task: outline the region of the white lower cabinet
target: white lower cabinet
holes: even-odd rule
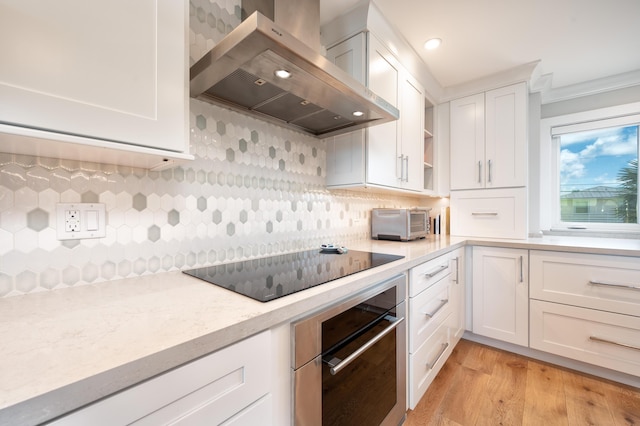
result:
[[[459,340],[464,329],[464,285],[461,279],[464,275],[461,271],[463,249],[458,249],[415,267],[410,271],[409,314],[409,408],[413,409],[424,394]]]
[[[640,377],[640,259],[634,257],[532,250],[530,257],[531,298],[530,305],[530,344],[531,348]]]
[[[472,277],[471,298],[472,333],[469,337],[473,340],[475,335],[491,338],[477,340],[503,348],[501,341],[525,347],[516,349],[529,356],[636,386],[640,375],[640,261],[639,257],[543,250],[474,246],[472,250]]]
[[[542,301],[531,300],[531,348],[536,349],[640,377],[640,317],[625,315]]]
[[[528,331],[529,325],[528,250],[519,249],[488,247],[473,247],[473,333],[511,343],[523,346],[528,346],[529,340]]]
[[[465,332],[466,316],[466,296],[465,273],[466,268],[465,261],[465,248],[460,248],[450,253],[452,265],[452,274],[450,279],[452,283],[451,298],[452,296],[452,314],[449,319],[449,323],[452,329],[455,346]]]
[[[56,426],[106,426],[131,424],[136,425],[247,425],[272,425],[271,372],[266,366],[271,365],[271,331],[265,331],[240,342],[111,396],[50,423]]]
[[[640,316],[640,259],[633,257],[531,250],[530,267],[531,298],[630,315]]]
[[[410,376],[409,403],[409,408],[414,409],[431,384],[450,354],[454,346],[451,339],[451,330],[445,321],[437,327],[435,331],[419,348],[415,353],[410,354],[409,369]]]
[[[416,352],[421,344],[433,334],[435,330],[452,312],[452,307],[451,282],[446,276],[431,287],[425,290],[415,297],[411,299],[411,307],[410,320],[411,324],[410,349],[411,353]]]

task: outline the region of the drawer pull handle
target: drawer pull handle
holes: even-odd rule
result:
[[[448,268],[448,264],[446,264],[440,266],[434,270],[430,272],[428,272],[424,274],[427,278],[431,278],[438,274],[444,270]]]
[[[431,313],[423,312],[424,315],[430,318],[432,318],[445,306],[446,306],[449,301],[449,299],[443,299],[438,307]]]
[[[472,212],[471,215],[474,216],[498,216],[498,212]]]
[[[329,361],[322,361],[329,365],[331,375],[335,375],[374,345],[385,336],[393,331],[404,321],[405,317],[397,318],[389,315],[384,319],[391,320],[388,326],[378,334],[348,356],[342,360],[335,357]]]
[[[609,344],[635,350],[640,351],[640,347],[618,342],[613,341],[596,337],[592,336],[588,338],[592,341]]]
[[[427,363],[428,370],[432,370],[437,363],[443,355],[447,349],[449,345],[449,343],[447,342],[442,344],[441,349],[439,353],[433,362]]]
[[[589,281],[589,285],[602,286],[608,287],[623,288],[635,290],[640,290],[640,286],[636,286],[631,284],[621,284],[608,282],[596,281]]]

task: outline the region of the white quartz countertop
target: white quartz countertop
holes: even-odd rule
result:
[[[38,424],[226,346],[261,331],[293,320],[330,305],[387,278],[465,244],[634,256],[640,256],[640,240],[557,237],[534,238],[526,240],[493,240],[460,238],[444,236],[406,243],[383,241],[365,241],[350,246],[351,249],[402,255],[403,259],[265,303],[233,293],[178,271],[0,299],[0,360],[0,424]]]

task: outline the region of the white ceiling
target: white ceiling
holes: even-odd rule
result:
[[[514,67],[539,60],[539,73],[550,74],[552,89],[640,70],[640,0],[375,0],[374,2],[392,25],[402,34],[421,57],[441,86],[447,87],[508,70]],[[361,0],[320,0],[321,22],[325,23],[356,5]],[[422,48],[423,43],[430,37],[439,37],[444,41],[439,49],[428,52]]]

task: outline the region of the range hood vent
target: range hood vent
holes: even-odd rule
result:
[[[243,17],[248,11],[252,12],[249,16],[191,68],[190,92],[192,97],[224,106],[323,138],[398,119],[399,111],[328,60],[315,49],[300,40],[313,44],[317,38],[319,49],[319,0],[308,0],[292,2],[287,0],[255,1],[248,5],[243,2]],[[289,28],[294,27],[292,34],[278,24],[278,13],[281,9],[287,11],[280,20]],[[274,74],[279,70],[287,70],[291,75],[287,78],[280,78]],[[275,22],[261,12],[275,16]],[[291,11],[292,4],[298,9]],[[306,34],[300,34],[303,28]]]

